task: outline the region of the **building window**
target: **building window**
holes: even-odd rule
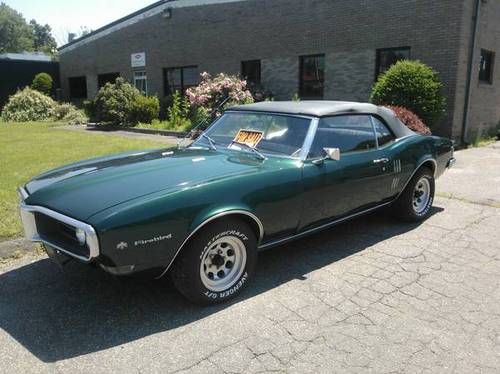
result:
[[[134,81],[134,85],[139,91],[145,95],[147,94],[147,78],[146,71],[134,71],[134,78],[133,76]]]
[[[377,49],[376,54],[376,79],[381,74],[387,71],[392,65],[401,60],[405,60],[410,59],[411,47],[398,47],[396,48]]]
[[[493,84],[493,72],[495,53],[487,50],[481,49],[481,57],[479,75],[479,81],[484,83]]]
[[[323,98],[324,92],[324,82],[325,60],[325,55],[311,55],[309,56],[301,56],[300,58],[299,93],[300,97],[312,99],[313,98],[319,99]]]
[[[98,88],[104,87],[103,86],[107,83],[114,83],[115,81],[120,75],[119,73],[107,73],[105,74],[99,74],[98,77]]]
[[[87,84],[85,75],[80,77],[72,77],[68,79],[69,85],[69,90],[70,98],[73,99],[78,99],[87,98]]]
[[[166,97],[172,94],[176,91],[180,91],[183,95],[187,89],[194,86],[198,84],[199,77],[198,70],[197,66],[189,66],[185,67],[181,67],[169,68],[163,69],[164,83],[164,93]]]
[[[251,60],[247,61],[241,61],[241,75],[247,82],[251,86],[259,86],[261,83],[261,60]]]

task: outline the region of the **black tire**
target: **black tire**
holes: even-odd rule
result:
[[[395,216],[405,221],[412,222],[419,222],[428,218],[430,214],[434,198],[435,188],[435,181],[432,170],[426,167],[422,167],[417,171],[395,203],[393,207],[393,212]],[[429,192],[429,197],[418,210],[414,204],[420,204],[413,199],[417,197],[416,192],[417,185],[418,183],[428,184]]]
[[[221,303],[233,298],[241,292],[252,277],[257,263],[257,239],[255,234],[249,226],[243,220],[236,218],[228,218],[213,223],[202,229],[187,243],[174,263],[171,273],[171,277],[177,290],[193,303],[204,305]],[[213,268],[212,277],[218,276],[220,269],[231,272],[235,271],[232,277],[228,277],[229,284],[223,289],[210,288],[204,282],[214,281],[208,276]],[[245,257],[241,254],[245,251],[246,261],[242,262],[236,261],[237,255],[230,257],[226,256],[230,251],[232,247],[227,243],[232,241],[238,249],[232,251],[240,254],[240,258]],[[217,258],[211,255],[214,251],[225,252]],[[230,259],[234,260],[234,269],[228,267],[232,263]],[[210,264],[208,270],[206,264],[208,260]],[[219,261],[225,261],[223,266]],[[224,277],[218,279],[223,282]],[[215,259],[219,260],[215,265]],[[225,243],[227,247],[222,247]]]

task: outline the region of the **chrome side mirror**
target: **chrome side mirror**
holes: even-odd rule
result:
[[[320,158],[313,161],[311,162],[316,165],[320,165],[324,163],[324,161],[330,159],[330,160],[339,161],[340,159],[340,149],[338,148],[323,148],[324,154],[326,155],[321,158]]]

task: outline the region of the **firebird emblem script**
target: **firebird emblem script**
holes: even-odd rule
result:
[[[122,250],[128,247],[128,244],[125,242],[121,242],[117,244],[116,248],[120,250]]]
[[[163,235],[155,237],[148,239],[146,239],[134,241],[134,246],[142,246],[159,242],[165,240],[171,239],[172,238],[172,234],[171,233],[167,235]],[[123,250],[127,248],[128,248],[128,243],[126,242],[121,242],[116,245],[116,249]]]
[[[172,238],[172,234],[170,233],[171,234],[159,236],[148,239],[140,240],[135,241],[134,244],[136,246],[142,246],[155,243]]]

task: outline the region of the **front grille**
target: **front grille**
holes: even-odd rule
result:
[[[55,246],[63,249],[78,256],[87,258],[90,257],[90,250],[87,244],[81,245],[79,243],[76,236],[76,227],[60,221],[54,218],[39,212],[34,212],[37,231],[39,236],[42,240]]]

